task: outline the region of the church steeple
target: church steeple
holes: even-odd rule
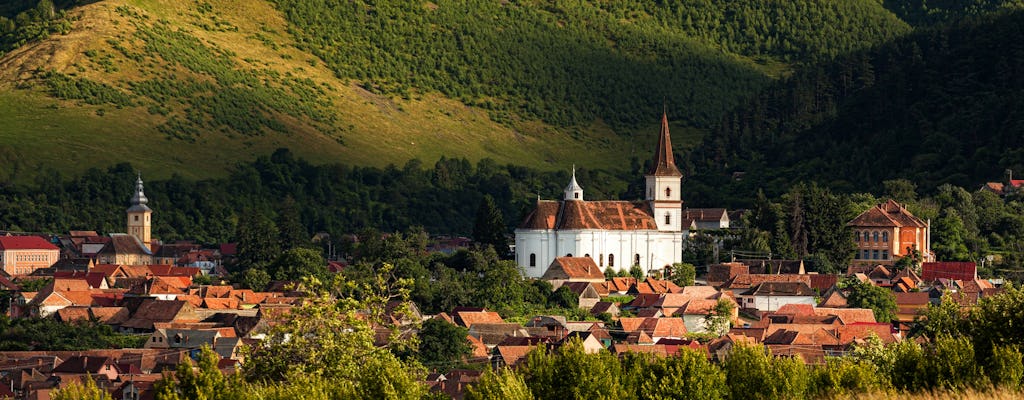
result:
[[[135,191],[131,199],[131,206],[126,210],[127,216],[127,226],[128,234],[137,238],[147,249],[151,248],[151,218],[152,210],[147,206],[148,200],[144,193],[141,175],[137,178]]]
[[[573,165],[572,173],[572,177],[570,182],[564,191],[565,195],[563,200],[583,200],[583,190],[577,182],[575,175],[575,165]]]
[[[667,113],[663,111],[661,126],[658,142],[654,155],[653,163],[647,175],[656,176],[675,176],[682,177],[681,173],[675,165],[671,144]]]

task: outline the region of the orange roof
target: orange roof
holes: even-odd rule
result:
[[[574,280],[592,280],[603,281],[605,277],[603,272],[590,257],[556,257],[540,279],[549,280],[565,279]]]
[[[848,226],[859,227],[917,227],[921,228],[928,227],[926,223],[912,214],[902,205],[891,199],[874,207],[873,207],[859,215],[847,224]]]
[[[475,324],[482,323],[504,323],[504,321],[497,312],[487,311],[460,311],[454,313],[455,319],[460,322],[463,326],[468,328]]]
[[[87,280],[83,279],[56,278],[49,284],[52,286],[51,290],[56,292],[79,291],[90,291],[90,286]]]
[[[524,229],[550,229],[563,230],[584,229],[607,230],[657,230],[657,225],[650,213],[649,205],[642,202],[635,203],[626,201],[581,201],[538,201],[535,209],[527,215],[520,227]]]
[[[802,282],[809,286],[811,282],[810,275],[787,275],[765,274],[739,274],[723,285],[724,288],[733,289],[747,289],[758,285],[765,282]]]
[[[189,303],[195,307],[200,307],[204,301],[201,297],[194,295],[178,295],[174,299],[185,301]]]
[[[508,366],[512,366],[518,363],[522,359],[531,351],[537,347],[528,345],[522,346],[516,346],[497,346],[497,350],[502,359]]]
[[[204,308],[213,309],[235,309],[239,308],[239,304],[238,300],[231,298],[224,299],[218,298],[207,298],[203,299]]]

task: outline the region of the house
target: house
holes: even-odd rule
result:
[[[739,302],[742,307],[746,309],[755,309],[759,311],[774,311],[783,306],[789,304],[808,304],[812,305],[816,304],[815,297],[816,293],[804,282],[763,282],[749,289],[738,296]]]
[[[848,306],[847,296],[838,287],[834,286],[821,295],[822,299],[818,306],[819,307],[841,308]]]
[[[977,279],[977,268],[975,262],[925,262],[921,264],[922,272],[922,280],[928,282],[932,282],[941,278],[955,280],[973,280]]]
[[[638,281],[633,284],[627,292],[628,295],[653,294],[661,294],[674,292],[681,289],[676,284],[671,281],[655,279],[648,276],[644,281]]]
[[[638,334],[643,333],[651,343],[663,338],[671,338],[680,339],[685,338],[687,332],[684,320],[680,318],[673,317],[655,318],[632,317],[628,318],[620,318],[619,322],[624,333],[631,334],[635,333]]]
[[[799,282],[803,283],[809,287],[811,283],[811,279],[810,275],[785,275],[763,274],[741,274],[736,276],[722,285],[720,289],[732,291],[734,298],[763,282]]]
[[[122,233],[113,233],[109,235],[110,239],[96,255],[99,264],[140,265],[148,265],[153,263],[152,253],[149,250],[138,237]]]
[[[601,283],[605,281],[605,277],[603,272],[590,257],[557,257],[551,263],[540,279],[551,282],[554,289],[556,289],[566,282],[588,282]]]
[[[588,282],[567,282],[562,285],[567,287],[578,296],[578,307],[589,310],[601,300],[601,296],[595,288],[594,283]]]
[[[684,218],[693,220],[697,229],[704,230],[711,230],[728,229],[730,225],[730,221],[728,211],[723,208],[688,208],[684,210]]]
[[[908,211],[905,206],[891,200],[889,200],[865,211],[852,220],[847,224],[853,232],[856,245],[854,263],[862,263],[892,265],[896,259],[905,257],[915,250],[919,251],[925,261],[934,261],[934,256],[930,247],[930,222],[921,220]]]
[[[734,261],[749,266],[749,273],[754,274],[807,274],[803,260],[785,260],[777,259],[773,260],[757,259],[737,259]]]
[[[53,370],[53,375],[60,376],[65,375],[83,375],[87,374],[96,377],[102,376],[106,378],[110,381],[116,380],[120,374],[116,366],[114,359],[110,357],[98,356],[79,355],[77,356],[70,356]]]
[[[616,303],[604,301],[598,301],[590,310],[590,314],[596,317],[606,313],[613,318],[618,317],[621,311]]]
[[[473,308],[464,307],[455,309],[451,312],[453,323],[466,328],[471,328],[474,324],[483,323],[488,323],[492,324],[497,323],[504,323],[504,321],[498,313],[481,308]]]
[[[557,347],[563,345],[571,340],[579,340],[582,345],[583,349],[586,354],[595,354],[605,349],[605,347],[601,341],[597,336],[588,331],[578,332],[571,332],[560,341],[556,343]]]
[[[574,169],[561,201],[537,200],[534,209],[530,211],[515,231],[515,259],[527,277],[541,277],[546,267],[559,256],[592,258],[601,270],[622,271],[636,265],[647,271],[659,270],[682,261],[683,239],[689,235],[689,225],[684,225],[686,218],[683,214],[681,194],[682,174],[676,166],[672,151],[667,115],[663,114],[661,128],[651,167],[644,176],[645,184],[645,200],[641,202],[621,201],[589,201],[585,199],[583,189],[577,182]]]
[[[58,247],[38,236],[0,236],[0,262],[3,272],[11,276],[22,276],[31,274],[38,269],[49,268],[58,261],[60,251]]]
[[[161,322],[184,321],[197,321],[194,307],[185,301],[173,300],[144,299],[137,307],[128,321],[121,325],[121,330],[126,332],[143,333],[148,333],[152,332],[156,329],[154,324]]]
[[[733,278],[741,274],[750,274],[750,267],[746,264],[739,262],[729,262],[727,263],[708,265],[708,271],[706,279],[707,284],[710,286],[718,287]]]
[[[526,329],[521,325],[517,323],[477,323],[470,326],[468,334],[480,340],[483,344],[489,348],[493,348],[503,341],[506,337],[525,337],[530,336]]]

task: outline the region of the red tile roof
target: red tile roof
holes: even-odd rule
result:
[[[926,223],[912,214],[902,205],[890,199],[886,203],[881,203],[862,213],[847,224],[848,226],[863,227],[916,227],[923,228],[927,226]]]
[[[590,257],[557,257],[547,269],[541,279],[548,280],[558,280],[562,279],[575,280],[589,280],[604,281],[605,277],[603,272]]]
[[[645,203],[639,202],[635,203],[626,201],[538,201],[537,206],[524,220],[519,228],[526,229],[552,229],[561,230],[584,229],[617,230],[652,230],[657,229],[657,225],[650,212],[649,206]]]
[[[34,249],[55,250],[59,250],[58,247],[38,236],[0,236],[0,250],[19,250]]]
[[[974,280],[977,276],[977,270],[975,262],[924,262],[922,265],[922,280],[931,282],[941,278],[959,280]]]

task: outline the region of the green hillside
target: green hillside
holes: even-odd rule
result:
[[[572,163],[623,171],[631,157],[648,154],[662,107],[668,108],[680,148],[695,143],[727,111],[789,71],[792,65],[869,46],[905,33],[910,29],[875,1],[833,2],[815,1],[796,9],[788,2],[771,1],[755,6],[707,1],[665,2],[472,2],[224,1],[118,0],[92,1],[19,0],[0,8],[0,160],[9,178],[24,180],[41,167],[53,167],[74,175],[87,168],[127,161],[159,177],[179,173],[187,177],[221,176],[238,163],[286,146],[310,161],[382,166],[417,158],[430,162],[443,155],[511,162],[546,169],[566,167]]]
[[[724,123],[694,152],[694,168],[708,173],[696,180],[729,190],[738,196],[761,187],[775,192],[798,180],[811,180],[846,191],[881,190],[882,180],[908,178],[922,188],[934,188],[946,183],[972,188],[986,181],[1003,181],[1009,168],[1019,177],[1024,169],[1024,32],[1024,11],[1015,11],[918,32],[871,51],[859,52],[801,70],[790,79],[773,87],[724,119]],[[743,181],[730,185],[720,185],[733,171],[747,171]]]

